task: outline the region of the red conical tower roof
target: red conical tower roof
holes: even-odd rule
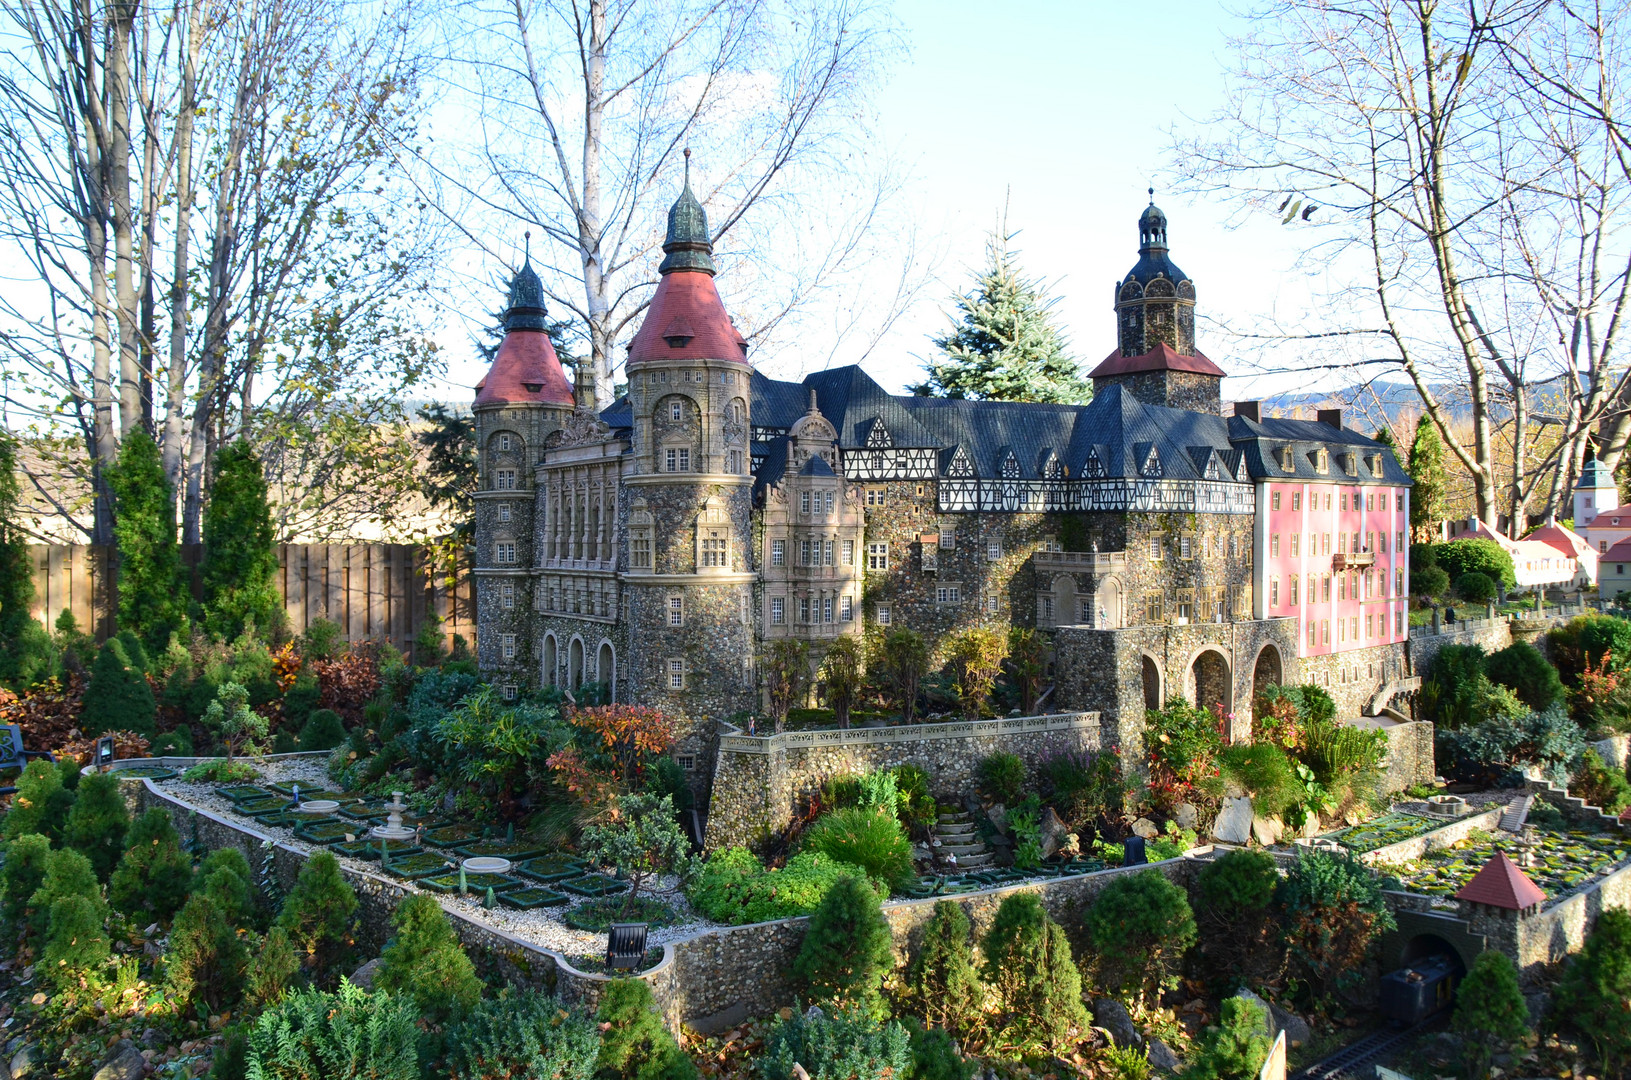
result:
[[[1522,910],[1545,902],[1546,895],[1503,851],[1497,853],[1454,897],[1458,899],[1510,910]]]
[[[475,406],[513,404],[550,404],[570,407],[575,404],[573,390],[549,338],[541,282],[528,261],[512,280],[505,318],[505,337],[486,375],[476,386]]]

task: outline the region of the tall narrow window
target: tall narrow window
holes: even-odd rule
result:
[[[671,596],[668,600],[668,625],[672,627],[679,627],[684,625],[683,608],[683,598],[679,596]]]
[[[1302,496],[1301,492],[1293,492],[1292,495],[1291,507],[1292,511],[1301,511]]]
[[[516,655],[516,634],[500,634],[501,651],[503,659],[508,660],[513,660]]]
[[[799,601],[799,608],[800,614],[799,621],[804,624],[809,624],[811,621],[811,602],[809,597],[801,597]]]
[[[853,598],[847,595],[840,598],[840,617],[843,622],[853,622]]]
[[[785,563],[786,543],[785,539],[771,539],[770,565],[775,566],[783,566]]]
[[[1289,576],[1289,593],[1288,598],[1289,602],[1288,606],[1295,607],[1299,605],[1299,576],[1294,574]]]
[[[1299,550],[1301,533],[1292,533],[1290,536],[1290,555],[1293,559],[1299,557]]]
[[[882,626],[888,626],[892,624],[892,609],[890,604],[879,604],[875,606],[875,614],[876,622]]]
[[[1274,558],[1278,558],[1280,553],[1280,533],[1273,533],[1270,539],[1270,556]]]
[[[830,566],[834,565],[834,560],[835,542],[829,539],[823,542],[823,556],[822,561],[823,565]]]
[[[801,539],[799,543],[800,545],[800,565],[807,566],[814,565],[812,558],[812,541],[808,539]]]
[[[683,689],[685,685],[685,670],[684,661],[679,659],[671,659],[668,664],[669,670],[669,688],[674,689]]]
[[[832,623],[834,620],[834,598],[830,595],[823,598],[822,605],[822,610],[823,614],[822,623]]]
[[[785,599],[781,597],[773,597],[770,601],[770,622],[775,625],[781,625],[785,623]]]
[[[1279,607],[1280,577],[1275,575],[1270,577],[1270,607]]]
[[[827,516],[833,515],[835,504],[835,493],[829,489],[824,496],[824,511]]]
[[[513,609],[515,605],[515,596],[513,583],[505,582],[500,586],[501,607],[508,609]]]
[[[854,565],[855,557],[855,540],[845,539],[842,543],[842,564],[846,566]]]
[[[800,513],[807,516],[811,511],[811,492],[805,491],[800,493]]]
[[[638,569],[650,569],[652,565],[652,542],[649,533],[642,531],[631,535],[631,565]]]
[[[506,523],[511,521],[511,507],[508,502],[498,503],[498,520],[502,523]]]

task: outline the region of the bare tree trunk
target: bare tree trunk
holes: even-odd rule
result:
[[[141,355],[134,262],[134,225],[131,196],[130,156],[131,152],[131,33],[137,5],[131,0],[115,0],[110,6],[111,35],[104,69],[109,116],[109,154],[106,166],[109,179],[115,250],[114,272],[119,340],[119,401],[121,433],[135,430],[141,421]]]
[[[193,157],[194,126],[197,109],[197,70],[203,32],[203,0],[193,0],[186,10],[185,45],[180,54],[180,93],[176,121],[176,224],[172,281],[169,290],[170,317],[164,436],[162,443],[162,463],[173,498],[186,499],[182,492],[183,449],[187,385],[188,270],[190,263],[190,233],[194,198]]]

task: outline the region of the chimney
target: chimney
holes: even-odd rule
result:
[[[1317,420],[1339,430],[1342,430],[1342,411],[1338,409],[1319,409],[1317,413]]]
[[[1260,422],[1260,401],[1238,401],[1234,403],[1234,415],[1255,422]]]

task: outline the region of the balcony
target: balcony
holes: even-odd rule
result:
[[[1038,569],[1078,572],[1085,571],[1108,573],[1126,569],[1126,551],[1102,552],[1074,552],[1037,550],[1033,555],[1034,566]]]
[[[1338,553],[1332,556],[1332,569],[1336,571],[1348,569],[1367,568],[1373,566],[1375,562],[1375,553],[1367,550],[1355,553]]]

